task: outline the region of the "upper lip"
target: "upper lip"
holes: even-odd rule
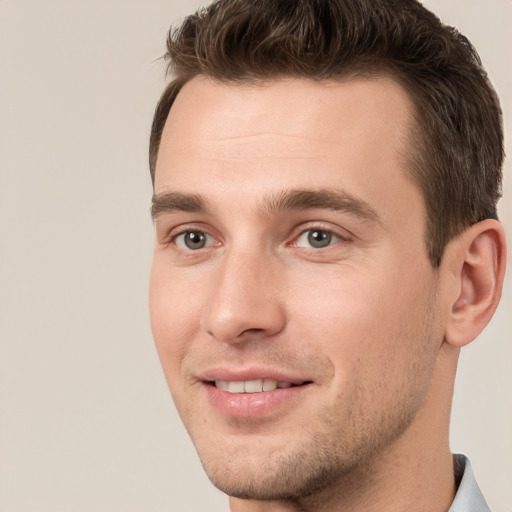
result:
[[[218,380],[223,381],[248,381],[262,379],[274,380],[278,382],[287,382],[298,385],[312,380],[304,376],[299,376],[288,371],[270,368],[265,368],[261,367],[257,368],[236,369],[221,367],[207,369],[200,376],[201,381],[210,382]]]

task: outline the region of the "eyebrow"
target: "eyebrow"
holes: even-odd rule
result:
[[[209,210],[204,199],[200,196],[195,194],[189,194],[174,192],[167,192],[152,195],[151,215],[154,220],[159,216],[166,213],[171,213],[177,211],[199,213],[207,214]]]
[[[293,210],[324,209],[344,212],[349,213],[366,221],[380,222],[377,212],[365,201],[345,191],[328,189],[310,190],[292,190],[284,191],[269,198],[265,203],[265,210],[271,213],[280,211]]]
[[[380,222],[377,212],[365,201],[345,191],[326,189],[313,190],[291,189],[276,193],[265,199],[263,206],[263,212],[272,213],[294,210],[325,209],[349,213],[366,221]],[[207,203],[200,195],[176,192],[155,193],[152,198],[151,215],[154,220],[161,215],[178,211],[206,214],[211,213]]]

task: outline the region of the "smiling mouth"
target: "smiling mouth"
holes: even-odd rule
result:
[[[282,389],[301,386],[312,383],[311,381],[307,381],[297,384],[284,381],[278,381],[270,379],[255,379],[257,380],[237,381],[229,381],[219,380],[211,381],[210,384],[221,390],[234,394],[249,393],[256,393],[269,392],[278,389]]]

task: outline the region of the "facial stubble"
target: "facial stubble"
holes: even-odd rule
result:
[[[230,496],[244,499],[268,501],[293,501],[318,495],[331,493],[333,489],[346,495],[356,492],[355,486],[372,484],[372,461],[396,442],[411,425],[429,390],[437,354],[435,347],[441,345],[435,313],[436,291],[431,291],[420,319],[413,320],[407,318],[397,331],[390,345],[395,348],[407,346],[407,353],[400,359],[409,363],[409,368],[403,368],[403,377],[392,390],[386,389],[387,379],[372,378],[373,386],[368,387],[366,377],[362,376],[349,397],[343,389],[331,404],[325,406],[313,420],[303,436],[301,445],[285,446],[266,445],[257,435],[249,434],[245,444],[238,445],[235,457],[228,459],[214,457],[196,441],[196,447],[206,472],[214,485]],[[258,450],[255,458],[254,442],[263,443],[264,456]],[[286,427],[293,430],[295,426],[291,424]]]

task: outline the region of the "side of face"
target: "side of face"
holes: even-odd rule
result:
[[[156,346],[173,399],[211,480],[228,495],[259,499],[280,499],[302,495],[338,482],[382,453],[389,453],[424,407],[443,337],[443,310],[437,274],[428,261],[425,246],[425,210],[421,194],[406,175],[407,128],[411,105],[405,92],[389,78],[359,79],[341,83],[282,80],[263,85],[225,85],[200,77],[189,82],[178,95],[164,129],[156,170],[156,239],[150,289],[151,322]]]

